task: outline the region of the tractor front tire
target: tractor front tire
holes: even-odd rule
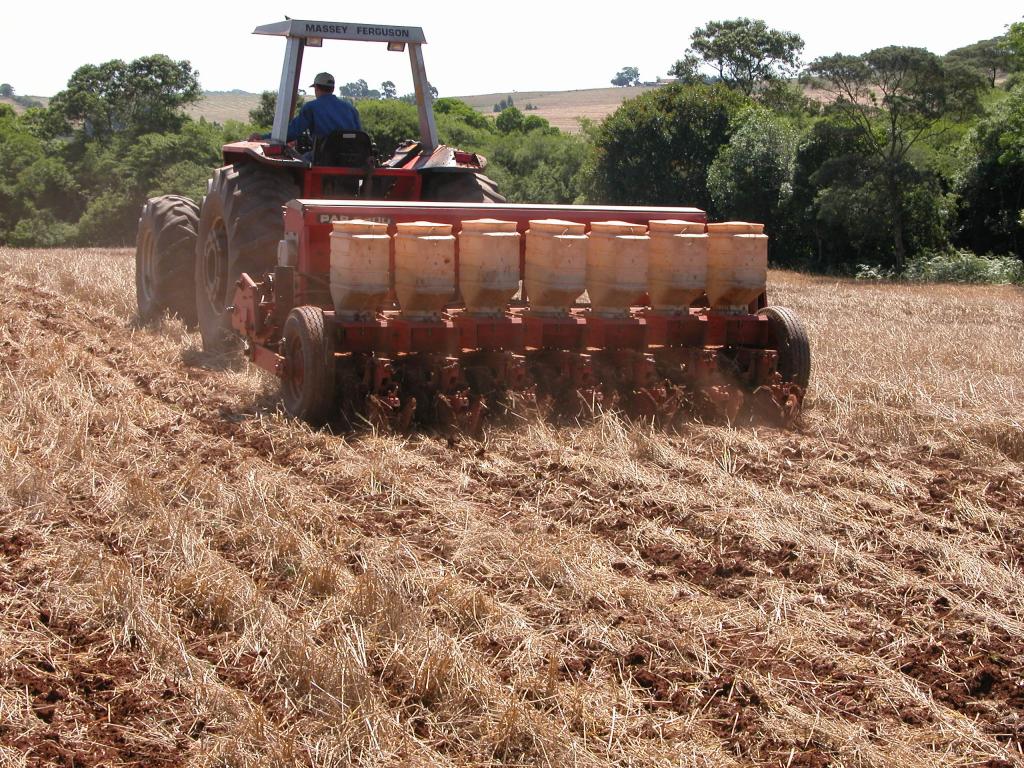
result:
[[[135,277],[138,313],[139,320],[144,323],[152,322],[167,312],[177,315],[190,327],[196,324],[195,268],[194,261],[199,218],[199,206],[191,199],[175,194],[148,199],[143,208],[138,224],[135,260]]]
[[[809,337],[803,324],[792,310],[778,306],[769,306],[758,311],[759,315],[767,317],[771,331],[773,342],[778,352],[778,370],[784,381],[795,384],[805,390],[808,386],[811,368],[811,355]]]
[[[287,412],[294,417],[302,419],[314,426],[320,426],[330,418],[335,407],[335,373],[334,346],[325,326],[323,309],[307,305],[294,308],[289,314],[283,330],[284,346],[284,359],[281,383],[282,399]]]
[[[435,171],[427,176],[424,180],[422,199],[427,202],[495,203],[505,203],[506,199],[498,190],[497,184],[483,173],[463,172],[443,172]]]
[[[275,266],[278,243],[283,235],[283,204],[301,193],[290,172],[273,170],[253,162],[218,168],[209,182],[200,213],[195,255],[195,296],[196,312],[204,348],[207,352],[225,352],[238,343],[230,324],[230,314],[227,309],[234,296],[235,284],[243,272],[258,280]]]

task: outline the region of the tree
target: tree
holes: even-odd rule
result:
[[[14,90],[12,86],[8,83],[0,84],[0,97],[6,98],[10,98],[14,96]]]
[[[161,53],[137,59],[127,64],[121,60],[112,60],[99,65],[84,65],[74,72],[65,89],[54,97],[51,107],[69,121],[81,123],[87,134],[104,142],[117,133],[137,134],[178,130],[183,122],[182,107],[197,100],[201,94],[198,77],[188,61],[174,61]]]
[[[581,195],[580,173],[589,151],[586,141],[580,136],[556,131],[533,130],[528,132],[503,135],[493,144],[488,156],[488,174],[493,177],[510,202],[527,203],[574,204]]]
[[[695,79],[699,63],[711,66],[721,81],[749,96],[759,84],[795,73],[799,66],[799,58],[804,46],[803,39],[798,34],[769,28],[763,20],[753,20],[745,17],[733,20],[709,22],[706,26],[695,29],[691,37],[691,46],[684,57],[669,70],[669,74],[688,80]]]
[[[412,93],[408,93],[398,97],[398,100],[410,104],[414,105],[417,103],[416,99],[416,95],[413,91]],[[438,90],[433,86],[428,83],[428,89],[433,99],[438,99]]]
[[[856,56],[837,54],[817,59],[808,69],[811,74],[824,80],[824,87],[834,98],[832,109],[860,132],[875,159],[882,179],[892,230],[891,234],[896,268],[902,270],[907,259],[903,215],[903,182],[908,176],[908,154],[921,140],[935,137],[947,128],[941,119],[950,114],[974,112],[978,106],[978,90],[982,84],[980,78],[970,80],[962,68],[948,70],[939,57],[921,48],[890,46]]]
[[[701,59],[694,54],[687,52],[682,59],[676,61],[669,69],[667,74],[680,82],[688,84],[694,84],[702,82],[707,82],[709,80],[700,71],[701,63]]]
[[[629,87],[638,85],[640,80],[639,71],[637,67],[625,67],[620,69],[611,82],[612,85],[623,87]]]
[[[966,138],[963,149],[966,162],[956,185],[960,200],[956,242],[977,252],[1014,253],[1024,258],[1024,221],[1020,220],[1024,206],[1024,90],[1017,88],[1006,100],[995,107]]]
[[[791,196],[798,133],[767,109],[758,106],[743,113],[737,121],[738,126],[729,141],[721,150],[710,167],[708,175],[708,189],[719,211],[727,218],[741,220],[761,222],[774,234],[780,230],[781,211]]]
[[[495,124],[467,103],[451,97],[445,97],[435,101],[433,106],[436,115],[449,115],[468,125],[473,128],[491,131]]]
[[[1020,21],[1010,25],[1005,35],[1003,43],[1004,48],[1009,54],[1015,68],[1019,69],[1024,68],[1024,21]]]
[[[397,98],[397,88],[393,81],[388,80],[381,83],[381,91],[383,99],[389,100]]]
[[[275,91],[266,90],[261,93],[258,105],[248,112],[248,116],[251,124],[258,127],[267,127],[272,126],[276,109],[276,101],[277,95]]]
[[[723,144],[728,142],[732,132],[732,119],[749,101],[737,92],[721,86],[671,84],[648,92],[627,101],[591,133],[596,149],[586,174],[589,200],[600,203],[626,205],[690,205],[712,210],[713,204],[707,189],[708,170]]]
[[[500,132],[504,134],[523,131],[524,114],[518,108],[511,106],[503,110],[498,116],[495,121],[495,125]]]
[[[347,97],[353,100],[374,99],[380,99],[381,95],[380,91],[370,89],[367,83],[364,79],[360,79],[354,82],[348,83],[339,89],[339,94],[343,97]]]
[[[417,110],[415,106],[400,100],[364,101],[359,108],[363,129],[373,137],[378,149],[378,153],[381,158],[387,158],[391,156],[398,144],[405,140],[418,138],[420,134]]]
[[[258,127],[272,127],[275,115],[277,94],[275,91],[263,91],[260,95],[260,101],[256,107],[249,111],[248,116],[251,124]],[[295,110],[298,111],[303,106],[305,99],[300,93],[296,100]]]
[[[994,88],[999,75],[1008,72],[1013,64],[1013,58],[1010,52],[1004,45],[1004,41],[1002,37],[987,39],[951,51],[946,54],[944,59],[947,64],[960,63],[972,68],[984,76],[989,83],[990,87]]]

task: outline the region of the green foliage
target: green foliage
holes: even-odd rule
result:
[[[261,128],[269,128],[273,125],[276,108],[276,103],[277,95],[275,91],[265,90],[260,95],[260,99],[258,105],[249,111],[248,115],[250,123]]]
[[[494,126],[493,122],[463,101],[449,97],[437,99],[434,103],[435,115],[447,115],[473,128],[491,131]]]
[[[64,245],[73,240],[75,231],[74,225],[58,220],[52,212],[47,210],[39,211],[30,207],[9,233],[6,238],[11,245],[23,247],[54,247]]]
[[[14,96],[14,90],[12,86],[8,83],[0,84],[0,97],[6,98],[10,98]]]
[[[50,106],[66,120],[82,124],[86,135],[106,142],[117,133],[136,134],[177,130],[185,119],[179,108],[196,100],[201,94],[197,77],[188,61],[174,61],[161,53],[137,59],[127,64],[121,60],[112,60],[99,65],[85,65],[74,72],[66,89],[55,96]]]
[[[126,189],[111,189],[103,192],[91,200],[77,225],[75,239],[82,243],[127,243],[132,241],[138,218],[141,205]]]
[[[961,155],[963,165],[954,185],[960,200],[955,241],[959,244],[978,252],[1024,254],[1024,228],[1019,218],[1024,205],[1024,88],[1017,88],[976,125],[964,140]]]
[[[25,129],[33,135],[44,140],[51,140],[68,135],[71,131],[69,124],[56,110],[36,107],[27,110],[21,116],[21,122]]]
[[[377,90],[369,88],[367,81],[363,79],[358,80],[347,84],[339,88],[339,96],[348,98],[354,100],[377,100],[381,99],[381,92]]]
[[[968,46],[941,58],[917,49],[889,48],[858,56],[826,57],[811,69],[836,96],[825,107],[782,78],[791,71],[802,41],[786,33],[768,42],[758,34],[776,34],[759,21],[714,22],[694,33],[694,45],[673,69],[694,83],[667,85],[631,99],[600,123],[582,120],[580,134],[564,134],[534,113],[519,111],[510,95],[495,104],[496,120],[455,99],[435,99],[434,110],[440,141],[488,157],[487,171],[511,202],[693,205],[706,209],[712,219],[739,218],[763,221],[772,237],[773,261],[849,273],[856,264],[873,263],[874,275],[905,274],[916,279],[1019,279],[1017,261],[984,259],[948,248],[953,223],[956,244],[976,253],[1021,253],[1024,247],[1024,89],[990,88],[992,70],[981,72],[991,46]],[[147,197],[171,192],[201,198],[211,169],[221,161],[221,145],[249,135],[255,126],[231,121],[223,126],[187,119],[180,107],[192,99],[195,75],[189,64],[159,57],[81,67],[49,108],[32,108],[20,116],[0,104],[0,242],[24,245],[131,243],[140,206]],[[341,89],[355,100],[383,160],[403,141],[420,137],[414,95],[395,98],[393,83],[383,82],[379,93],[358,80]],[[250,117],[265,130],[273,121],[275,93],[266,91]],[[722,82],[710,85],[700,69],[711,63]],[[907,259],[905,272],[896,272],[900,242]]]
[[[748,96],[761,84],[795,73],[804,44],[803,40],[798,34],[769,28],[763,20],[744,18],[711,22],[694,30],[691,36],[691,46],[683,57],[668,72],[690,83],[696,80],[701,62],[714,69],[719,79],[730,87],[738,89]]]
[[[737,126],[729,141],[721,150],[711,165],[708,174],[708,189],[719,212],[728,219],[762,222],[770,232],[778,232],[783,224],[782,212],[791,197],[798,135],[794,129],[763,107],[755,107],[741,114],[737,120]]]
[[[897,262],[891,245],[893,229],[900,225],[907,249],[912,254],[943,247],[947,242],[952,206],[934,175],[907,164],[897,169],[900,192],[898,212],[892,209],[887,177],[879,161],[870,156],[853,153],[826,160],[810,178],[817,191],[811,209],[822,231],[829,234],[829,240],[821,245],[827,252],[826,261],[835,264],[851,263],[861,259],[894,266],[898,272],[905,266]]]
[[[371,135],[376,142],[379,156],[383,158],[390,157],[396,148],[402,141],[419,138],[420,134],[417,110],[415,106],[399,100],[378,101],[363,101],[359,106],[361,121],[365,131]]]
[[[257,106],[248,112],[249,124],[258,128],[268,130],[272,128],[276,111],[277,93],[273,91],[263,91],[260,95],[260,100]],[[293,111],[293,116],[301,109],[305,102],[305,97],[300,93],[296,99],[295,109]]]
[[[715,211],[707,186],[708,171],[720,148],[731,138],[733,119],[748,100],[740,94],[721,85],[688,85],[672,84],[642,94],[626,102],[596,128],[593,135],[595,150],[587,169],[587,197],[596,202],[623,205],[691,205]]]
[[[918,142],[943,131],[946,116],[963,116],[978,110],[981,79],[962,66],[946,66],[939,57],[921,48],[889,46],[857,56],[838,54],[817,59],[809,68],[810,72],[823,80],[834,98],[831,110],[859,133],[874,162],[869,166],[879,178],[865,181],[858,188],[881,189],[890,218],[894,257],[897,269],[903,268],[908,250],[908,228],[902,217],[910,202],[904,197],[917,193],[903,186],[911,166],[910,151]]]
[[[388,80],[381,83],[381,97],[386,100],[389,100],[397,98],[397,89],[395,83],[392,81]]]
[[[628,87],[639,85],[640,80],[639,71],[637,67],[624,67],[617,72],[610,82],[613,86]]]
[[[495,125],[498,131],[504,134],[516,132],[523,132],[524,128],[523,124],[524,120],[524,115],[519,109],[513,106],[505,109],[499,114],[495,121]]]
[[[1003,47],[1008,53],[1015,69],[1024,69],[1024,21],[1018,21],[1009,26],[1002,43]]]
[[[508,134],[493,143],[489,156],[490,164],[487,171],[495,180],[510,202],[569,204],[577,202],[581,195],[581,173],[589,151],[588,143],[581,137],[550,130],[539,129],[527,132]]]
[[[795,127],[806,129],[822,111],[822,105],[806,96],[802,87],[797,83],[790,81],[777,80],[764,84],[756,94],[757,102],[770,111],[789,120]]]
[[[1000,36],[974,43],[948,52],[944,58],[946,64],[960,64],[965,65],[986,79],[991,87],[995,88],[997,79],[1000,75],[1008,73],[1013,66],[1013,57],[1005,45],[1005,39]]]
[[[444,144],[466,150],[480,152],[489,155],[489,148],[495,133],[494,123],[481,115],[479,117],[483,119],[482,126],[475,117],[470,123],[463,119],[460,114],[452,113],[442,113],[435,116],[438,130],[439,140]]]
[[[966,250],[949,249],[938,252],[929,252],[909,262],[903,276],[907,280],[930,282],[977,283],[990,284],[1011,284],[1024,285],[1024,263],[1019,258],[1008,256],[982,256]]]

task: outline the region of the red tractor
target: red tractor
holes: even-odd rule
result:
[[[283,232],[282,205],[290,199],[349,199],[407,201],[505,202],[493,181],[483,174],[486,158],[439,144],[434,118],[432,94],[423,63],[422,46],[426,42],[422,28],[292,20],[257,27],[253,33],[286,37],[286,52],[270,141],[239,141],[223,147],[224,166],[215,171],[201,205],[176,194],[148,200],[139,221],[136,258],[136,285],[140,318],[151,319],[169,311],[200,327],[205,348],[217,351],[233,341],[227,310],[236,282],[243,272],[258,276],[274,267]],[[420,127],[420,139],[403,142],[390,159],[377,159],[369,136],[361,132],[340,132],[314,144],[310,159],[286,142],[288,122],[295,109],[304,48],[321,46],[326,39],[385,43],[389,51],[409,52]]]
[[[551,404],[561,412],[612,406],[644,418],[668,418],[688,410],[728,417],[757,412],[786,423],[799,412],[811,368],[807,334],[791,310],[767,306],[764,288],[767,249],[759,224],[710,225],[729,232],[736,255],[707,256],[706,215],[697,208],[509,205],[483,173],[485,158],[438,144],[421,48],[426,39],[419,28],[290,20],[256,28],[255,33],[285,36],[287,47],[271,140],[228,144],[201,206],[180,196],[148,200],[139,223],[136,281],[140,316],[145,320],[169,311],[199,325],[205,349],[219,351],[242,339],[248,359],[280,378],[284,407],[293,415],[319,424],[339,416],[405,430],[415,421],[437,421],[474,433],[484,412],[518,402]],[[316,143],[308,159],[285,141],[305,46],[320,46],[325,38],[386,43],[389,50],[410,52],[421,136],[399,146],[392,158],[378,163],[367,135],[340,131]],[[357,266],[343,242],[357,229],[380,241],[374,278],[382,289],[370,305],[345,304],[341,297],[366,287],[337,284],[368,269],[365,257]],[[707,292],[671,259],[647,257],[648,239],[666,228],[670,237],[698,239],[669,245],[705,248],[686,268],[708,278]],[[468,232],[484,224],[515,240],[515,252],[486,252],[469,279]],[[469,301],[470,280],[503,281],[511,292],[484,310]],[[569,279],[563,306],[530,305],[531,291]],[[713,260],[716,286],[734,266],[756,276],[738,291],[711,289]],[[540,268],[540,231],[561,228],[544,247],[577,247],[562,263],[554,255]],[[409,259],[404,249],[415,229],[430,232],[421,245],[434,255]],[[686,300],[666,303],[665,281],[692,280]],[[583,300],[584,272],[588,295],[593,287],[619,297],[611,308]],[[431,308],[424,312],[418,301],[432,290]]]

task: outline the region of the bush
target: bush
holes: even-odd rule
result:
[[[951,249],[947,251],[927,253],[909,262],[904,274],[905,278],[912,281],[993,284],[1011,284],[1024,285],[1024,262],[1015,257],[1007,256],[977,255],[967,250]]]
[[[483,115],[466,103],[454,98],[447,97],[438,99],[434,103],[435,116],[448,115],[474,128],[489,131],[493,130],[494,124]]]
[[[797,138],[796,132],[785,122],[765,108],[753,108],[741,115],[729,143],[722,148],[709,169],[708,188],[719,212],[727,219],[763,222],[770,233],[780,230],[780,211],[792,194],[792,187]]]
[[[76,241],[84,245],[122,245],[131,243],[134,239],[142,200],[132,198],[123,192],[111,190],[102,194],[90,202],[77,224]]]
[[[74,225],[59,220],[48,210],[39,211],[33,210],[26,215],[22,217],[8,234],[6,239],[11,245],[25,247],[57,247],[68,243],[73,239],[75,232]]]
[[[358,107],[364,130],[372,136],[376,144],[380,158],[385,159],[391,157],[395,149],[403,140],[418,139],[420,135],[418,115],[416,107],[400,100],[383,100],[381,101],[361,101]]]
[[[707,186],[708,171],[719,150],[731,138],[733,117],[749,102],[745,97],[723,86],[687,85],[673,84],[656,89],[624,102],[618,110],[603,121],[593,133],[596,150],[592,164],[588,171],[588,197],[595,202],[619,205],[674,205],[695,206],[714,212],[713,205]]]
[[[580,173],[588,152],[588,146],[581,137],[548,129],[522,133],[511,133],[494,141],[489,159],[488,174],[492,176],[510,202],[525,203],[571,204],[581,196]]]

